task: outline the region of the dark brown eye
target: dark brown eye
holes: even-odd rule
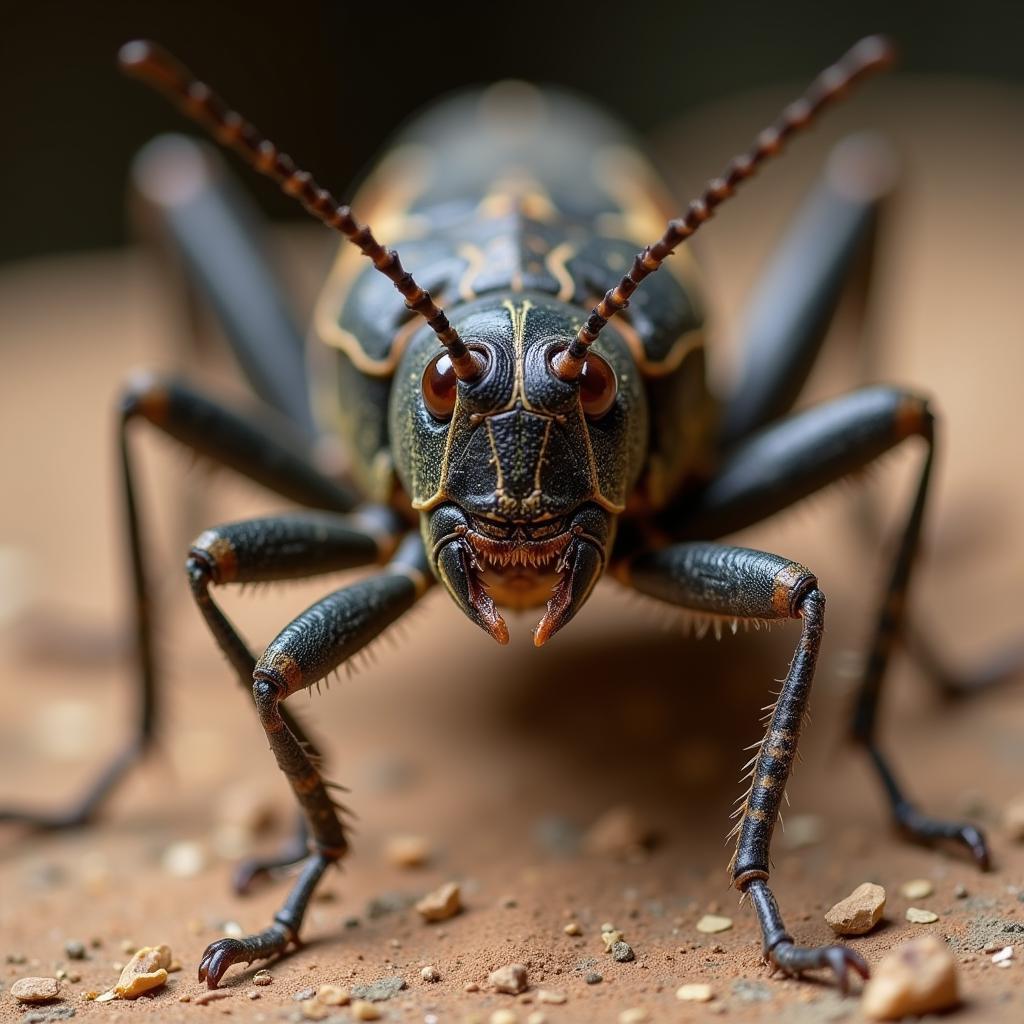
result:
[[[422,382],[422,392],[425,405],[431,416],[442,422],[447,422],[452,417],[456,401],[458,379],[454,371],[451,360],[447,352],[443,352],[433,358],[424,371]]]
[[[612,368],[605,359],[593,352],[588,352],[585,358],[582,372],[579,379],[581,404],[585,415],[592,420],[599,419],[608,413],[614,403],[617,391],[617,382]]]

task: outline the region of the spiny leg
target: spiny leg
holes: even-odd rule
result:
[[[223,161],[215,150],[183,135],[162,135],[151,141],[137,155],[132,166],[132,184],[142,203],[139,220],[144,229],[183,269],[188,286],[212,309],[245,376],[256,394],[271,408],[287,418],[309,441],[316,435],[311,414],[301,333],[260,243],[258,214],[239,188],[234,187]]]
[[[735,887],[751,897],[761,927],[765,959],[790,974],[824,967],[833,970],[841,989],[846,991],[850,970],[866,978],[869,967],[857,953],[845,946],[799,947],[786,930],[768,884],[771,840],[807,711],[824,625],[824,596],[818,588],[816,577],[804,566],[772,554],[713,543],[678,544],[634,557],[620,573],[622,580],[643,593],[678,606],[711,616],[753,620],[802,619],[803,630],[783,685],[771,713],[767,731],[751,764],[751,784],[737,811],[736,849],[730,868]]]
[[[864,135],[847,137],[832,150],[823,177],[804,203],[757,284],[744,317],[741,341],[742,358],[739,383],[726,401],[720,431],[721,445],[728,449],[758,429],[790,412],[812,371],[844,294],[857,282],[861,305],[865,303],[874,259],[878,223],[895,177],[895,159],[880,139]]]
[[[370,508],[349,517],[328,513],[298,513],[236,522],[207,530],[193,543],[186,566],[193,597],[215,639],[245,688],[250,690],[257,661],[244,641],[209,593],[212,585],[245,584],[307,577],[385,560],[397,541],[402,528],[393,512],[382,508]],[[308,833],[305,816],[300,813],[295,833],[276,856],[244,860],[239,864],[233,880],[236,892],[247,892],[253,883],[272,869],[302,861],[308,854]],[[280,714],[290,732],[309,755],[319,763],[319,752],[297,720],[282,706]]]
[[[905,795],[876,739],[874,725],[891,652],[903,622],[904,600],[918,548],[934,453],[934,418],[925,399],[894,387],[866,388],[815,407],[768,426],[735,447],[706,488],[666,513],[662,524],[678,538],[717,536],[737,531],[771,515],[864,466],[909,437],[923,438],[928,448],[912,506],[908,515],[888,584],[885,588],[854,715],[853,737],[866,748],[884,786],[897,824],[912,836],[924,840],[953,838],[963,844],[983,869],[990,860],[983,835],[971,824],[933,819],[922,814]]]
[[[313,853],[285,903],[268,929],[241,939],[225,938],[212,943],[206,950],[199,966],[199,977],[215,989],[231,964],[265,958],[284,951],[297,937],[312,892],[327,866],[343,857],[348,847],[348,838],[338,810],[317,767],[284,719],[282,704],[287,697],[318,682],[370,642],[411,607],[433,581],[419,536],[407,536],[384,572],[333,593],[307,609],[279,634],[260,658],[254,673],[253,693],[258,715],[278,764],[290,784],[307,821]],[[203,611],[215,632],[229,624],[215,608]],[[230,646],[231,638],[217,634],[222,647]]]
[[[135,420],[144,420],[190,449],[259,483],[276,493],[304,505],[342,512],[354,508],[358,497],[348,486],[323,476],[306,457],[300,442],[289,443],[287,424],[264,424],[253,417],[242,415],[179,381],[143,374],[130,383],[122,397],[118,433],[121,479],[135,620],[135,681],[139,698],[134,735],[82,795],[68,809],[49,813],[20,808],[0,808],[0,822],[15,822],[46,829],[72,828],[89,822],[129,768],[147,752],[153,743],[158,720],[159,667],[154,652],[154,625],[140,511],[129,442],[129,427]]]

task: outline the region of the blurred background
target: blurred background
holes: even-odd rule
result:
[[[842,312],[802,402],[842,393],[868,378],[902,382],[935,396],[942,417],[940,464],[913,607],[954,668],[966,669],[1020,636],[1024,552],[1024,475],[1017,441],[1024,371],[1020,268],[1024,235],[1024,7],[1017,2],[847,2],[435,5],[104,0],[100,5],[35,0],[5,9],[0,44],[4,113],[0,197],[0,800],[64,807],[130,735],[132,708],[124,545],[114,442],[117,397],[128,370],[140,364],[185,371],[217,393],[245,397],[208,314],[189,307],[176,274],[133,238],[125,195],[131,156],[156,133],[193,130],[160,98],[115,71],[117,47],[139,35],[163,42],[343,199],[401,121],[447,90],[509,76],[568,85],[606,105],[642,137],[683,202],[822,68],[871,31],[891,34],[902,53],[898,69],[869,83],[767,169],[696,240],[707,274],[715,381],[726,387],[742,300],[836,141],[848,132],[873,129],[891,142],[903,172],[883,226],[868,319]],[[450,955],[457,999],[479,948],[511,956],[503,928],[526,934],[564,906],[593,909],[594,921],[623,919],[637,892],[679,914],[726,899],[722,845],[743,747],[759,736],[758,711],[793,650],[792,628],[704,644],[683,637],[677,617],[605,584],[566,633],[538,654],[530,643],[531,617],[511,618],[512,647],[500,650],[435,592],[375,664],[316,700],[316,727],[359,815],[359,843],[341,888],[346,904],[317,906],[309,924],[322,962],[350,962],[354,935],[338,922],[372,894],[410,884],[380,855],[389,836],[406,830],[428,836],[435,854],[419,888],[453,877],[473,878],[475,910],[455,924]],[[226,883],[237,849],[219,847],[217,799],[241,781],[273,806],[276,843],[287,831],[292,806],[251,713],[190,602],[181,565],[188,541],[209,524],[280,509],[282,502],[224,472],[209,480],[177,447],[142,427],[135,433],[166,680],[160,754],[116,792],[99,829],[55,838],[0,832],[0,931],[28,955],[53,959],[55,932],[168,942],[190,964],[228,919],[248,930],[264,925],[281,887],[241,903]],[[884,576],[878,536],[866,544],[856,516],[867,494],[888,538],[900,519],[921,454],[908,444],[870,473],[867,488],[840,487],[737,538],[808,563],[828,592],[830,622],[815,692],[815,723],[801,746],[808,764],[789,787],[795,813],[815,818],[817,841],[778,845],[779,890],[811,937],[825,928],[816,909],[867,877],[961,879],[1007,914],[1022,912],[1010,884],[1024,878],[1024,847],[1013,847],[999,822],[1024,773],[1024,693],[1019,685],[951,709],[904,659],[897,661],[883,729],[923,803],[948,815],[967,813],[994,832],[1001,870],[983,882],[956,860],[894,842],[875,781],[860,756],[846,751],[844,711]],[[270,245],[300,321],[305,321],[337,242],[273,187],[228,158],[230,169],[271,220]],[[625,803],[665,838],[644,868],[559,859],[609,807]],[[294,615],[346,577],[222,597],[257,650]],[[388,918],[357,933],[371,971],[386,958],[441,956]],[[1018,971],[990,971],[977,1020],[1001,1020],[996,995],[1017,985],[1006,1019],[1020,1020]],[[753,931],[744,910],[723,942],[741,971],[758,972]],[[188,878],[165,871],[167,850],[186,839],[202,852]],[[673,954],[680,940],[651,926],[646,948]],[[558,1020],[596,1020],[583,997]],[[99,958],[84,968],[88,984],[106,988]],[[519,909],[493,910],[513,890]],[[546,939],[514,947],[528,959]]]

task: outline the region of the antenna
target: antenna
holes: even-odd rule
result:
[[[669,221],[663,237],[636,256],[630,269],[596,306],[569,346],[554,356],[551,367],[562,380],[576,380],[581,373],[587,351],[611,318],[626,308],[630,297],[644,279],[658,270],[669,255],[713,216],[715,209],[734,194],[740,184],[754,175],[761,164],[778,155],[789,138],[808,127],[825,107],[843,96],[849,87],[868,75],[889,66],[895,57],[893,47],[885,37],[875,35],[865,38],[856,44],[836,63],[819,74],[802,97],[787,106],[773,124],[762,131],[751,148],[733,159],[719,177],[710,180],[701,195],[690,203],[684,216]]]
[[[290,156],[280,150],[239,113],[229,108],[216,93],[161,47],[149,41],[140,40],[126,43],[119,52],[119,65],[123,71],[169,97],[187,117],[200,124],[220,143],[238,153],[247,164],[276,182],[286,194],[298,200],[308,212],[329,227],[339,232],[369,258],[377,270],[389,278],[405,300],[407,307],[424,319],[447,350],[455,373],[460,380],[471,380],[480,375],[480,365],[449,322],[444,312],[404,268],[397,251],[385,249],[376,239],[369,227],[358,222],[347,205],[342,205],[306,171],[298,168]]]

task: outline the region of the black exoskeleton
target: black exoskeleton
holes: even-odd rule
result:
[[[744,334],[744,369],[735,391],[719,401],[705,383],[703,312],[695,263],[683,243],[764,162],[855,81],[890,61],[886,41],[871,37],[826,71],[666,229],[670,207],[652,171],[623,130],[590,106],[564,94],[508,82],[443,103],[407,130],[360,194],[360,209],[401,245],[422,286],[352,213],[169,56],[150,43],[131,43],[122,50],[122,68],[168,94],[187,114],[347,239],[314,312],[308,378],[302,371],[303,345],[237,203],[199,145],[178,136],[156,140],[136,164],[136,181],[198,288],[215,309],[253,387],[275,415],[245,417],[177,380],[140,375],[127,389],[122,410],[121,450],[134,579],[142,701],[138,735],[76,808],[62,816],[5,811],[1,817],[55,827],[83,823],[154,736],[157,671],[128,430],[138,419],[310,510],[219,526],[200,535],[187,558],[188,579],[197,606],[244,687],[251,687],[259,720],[303,814],[299,835],[278,859],[242,865],[239,890],[272,866],[306,860],[288,899],[265,932],[211,944],[199,972],[215,988],[231,964],[279,954],[296,940],[309,899],[324,870],[348,850],[348,836],[308,738],[286,709],[289,696],[316,683],[396,621],[439,581],[467,617],[502,644],[509,638],[499,607],[544,608],[533,638],[540,647],[573,620],[604,573],[650,597],[717,620],[800,620],[801,637],[750,768],[750,786],[737,811],[731,878],[758,914],[767,961],[789,973],[828,967],[845,988],[850,971],[868,975],[865,961],[846,945],[801,948],[786,930],[769,886],[771,838],[804,721],[824,628],[826,602],[813,571],[790,560],[718,541],[863,467],[911,437],[924,445],[924,463],[878,614],[852,728],[882,778],[897,822],[914,837],[959,841],[986,867],[987,844],[975,827],[927,818],[905,796],[875,738],[876,710],[917,550],[933,462],[936,423],[926,400],[902,388],[873,386],[792,414],[852,269],[869,253],[887,176],[875,142],[844,141],[755,295]],[[212,596],[219,586],[313,575],[365,564],[378,570],[319,601],[291,622],[258,658],[246,645]],[[330,434],[347,445],[347,471],[329,474],[316,459],[318,438]]]

